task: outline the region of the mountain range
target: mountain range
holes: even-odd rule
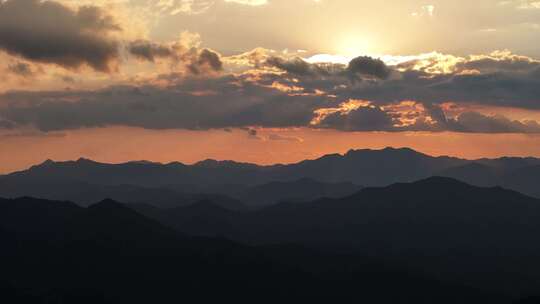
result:
[[[315,302],[319,301],[343,303],[348,301],[374,303],[477,303],[484,300],[493,303],[509,303],[509,298],[496,294],[485,293],[464,285],[443,281],[371,258],[356,255],[320,252],[294,245],[248,246],[221,238],[191,237],[173,230],[114,201],[108,200],[83,208],[72,203],[22,198],[14,200],[0,200],[0,237],[3,247],[0,253],[0,299],[4,303],[93,303],[168,303],[189,302],[208,303],[228,299],[238,303]]]
[[[358,150],[288,165],[261,166],[236,162],[207,160],[193,165],[132,162],[121,164],[104,164],[85,159],[62,162],[47,161],[23,171],[0,176],[0,209],[0,301],[11,303],[155,303],[209,301],[225,298],[238,302],[263,303],[311,301],[385,303],[538,303],[540,286],[540,246],[537,240],[540,233],[540,195],[537,185],[540,160],[533,158],[507,158],[470,160],[448,157],[433,157],[408,149],[387,149],[380,150]]]
[[[390,263],[405,264],[413,270],[446,280],[463,283],[491,292],[499,291],[512,296],[534,293],[540,286],[540,264],[537,258],[540,254],[540,246],[537,241],[540,230],[540,200],[498,187],[486,188],[472,186],[450,178],[435,177],[412,183],[402,183],[380,188],[366,188],[351,196],[339,199],[321,199],[306,203],[283,203],[250,212],[239,212],[225,209],[208,201],[191,206],[164,210],[144,205],[131,205],[132,209],[186,234],[205,236],[221,236],[244,243],[256,245],[286,243],[302,244],[311,248],[335,252],[353,252],[362,256],[376,257]]]
[[[540,198],[540,188],[536,186],[540,177],[540,158],[509,158],[468,160],[450,157],[434,157],[405,148],[401,149],[387,148],[382,150],[352,150],[343,155],[335,154],[287,165],[261,166],[237,162],[208,160],[191,165],[179,163],[160,164],[143,161],[118,164],[106,164],[84,159],[75,161],[55,162],[50,160],[22,171],[0,176],[0,196],[13,198],[26,195],[41,198],[73,201],[85,206],[107,198],[112,198],[122,202],[149,203],[159,207],[188,205],[201,200],[210,200],[238,210],[243,206],[258,207],[285,201],[307,201],[324,197],[336,198],[352,194],[362,187],[385,186],[399,182],[409,182],[434,176],[451,177],[476,186],[500,186]]]

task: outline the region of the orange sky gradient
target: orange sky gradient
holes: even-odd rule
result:
[[[109,127],[45,134],[0,134],[0,173],[4,174],[23,169],[50,159],[57,160],[73,160],[83,157],[106,163],[116,163],[137,160],[147,160],[166,163],[174,161],[178,161],[189,164],[209,158],[221,160],[231,160],[263,164],[290,163],[319,157],[325,154],[336,153],[344,153],[350,149],[397,147],[409,147],[431,155],[448,155],[466,158],[472,158],[510,156],[540,156],[540,136],[521,134],[486,134],[407,132],[342,132],[331,130],[293,129],[259,129],[256,136],[250,135],[247,131],[238,129],[228,131],[220,130],[201,131],[167,130],[154,131],[136,128],[120,127]]]
[[[49,159],[59,161],[83,158],[109,163],[145,160],[165,163],[176,161],[189,164],[209,158],[261,164],[292,163],[333,153],[344,153],[351,149],[406,147],[434,156],[447,155],[470,159],[509,156],[540,156],[540,49],[537,42],[540,32],[540,8],[537,1],[514,0],[442,1],[300,0],[174,0],[0,0],[0,175],[21,170]]]

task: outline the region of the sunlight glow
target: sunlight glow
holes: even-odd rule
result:
[[[360,56],[364,56],[372,54],[375,50],[373,49],[375,44],[370,38],[365,35],[349,34],[343,36],[337,43],[336,52],[343,55],[355,57]]]

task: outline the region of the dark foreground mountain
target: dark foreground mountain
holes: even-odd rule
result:
[[[374,259],[352,255],[323,253],[295,246],[248,247],[219,238],[197,238],[184,236],[113,201],[105,201],[87,208],[82,208],[70,203],[23,198],[15,200],[0,200],[0,240],[2,247],[0,254],[0,296],[2,303],[195,303],[225,302],[256,303],[292,303],[325,301],[331,303],[509,303],[506,298],[479,292],[459,284],[444,283]]]
[[[203,202],[196,207],[165,210],[151,209],[134,206],[136,210],[180,231],[194,235],[221,236],[253,244],[296,243],[327,251],[352,253],[373,257],[401,265],[406,265],[415,271],[420,271],[445,281],[449,280],[493,292],[498,291],[514,296],[533,294],[540,289],[540,244],[537,239],[540,234],[540,200],[498,187],[490,188],[474,187],[452,179],[436,177],[409,184],[397,184],[383,188],[367,188],[352,196],[341,199],[324,199],[308,203],[296,204],[280,204],[256,211],[240,213],[224,209],[209,202]]]
[[[241,200],[248,205],[256,205],[274,203],[284,200],[302,201],[325,197],[348,195],[357,190],[357,185],[368,186],[386,186],[398,182],[410,182],[434,176],[447,176],[478,186],[501,186],[540,198],[540,191],[537,182],[540,178],[540,159],[530,158],[510,158],[467,160],[450,157],[434,157],[408,149],[387,148],[382,150],[352,150],[343,155],[334,154],[289,165],[260,166],[233,162],[208,160],[192,165],[177,163],[162,164],[147,162],[133,162],[121,164],[104,164],[85,159],[62,162],[47,161],[29,169],[0,177],[0,197],[18,197],[24,195],[52,199],[70,200],[85,205],[107,198],[115,198],[124,202],[149,203],[161,206],[174,206],[187,205],[201,199],[211,199],[217,202],[223,199],[204,197],[200,195],[219,195]],[[310,183],[321,183],[316,186],[302,186]]]

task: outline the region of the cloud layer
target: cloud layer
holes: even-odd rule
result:
[[[431,53],[414,56],[358,56],[345,62],[330,59],[317,61],[303,57],[304,52],[278,52],[262,48],[245,53],[227,56],[202,46],[197,34],[184,34],[170,42],[156,41],[144,36],[134,40],[120,38],[124,27],[103,8],[95,6],[70,6],[53,1],[23,0],[0,1],[0,48],[9,59],[4,66],[6,73],[19,79],[39,82],[44,66],[79,72],[78,76],[84,80],[86,66],[98,72],[109,73],[100,87],[81,86],[69,76],[59,73],[53,77],[63,80],[61,86],[70,85],[69,89],[23,91],[11,90],[0,95],[0,128],[34,128],[44,132],[102,126],[132,126],[150,129],[200,129],[271,127],[287,128],[302,127],[348,131],[410,131],[486,133],[540,133],[540,61],[508,51],[501,51],[464,57],[438,53]],[[533,115],[508,116],[499,109],[519,109]],[[251,6],[271,5],[265,1],[231,1]],[[188,3],[173,0],[166,10]]]
[[[98,71],[108,72],[114,69],[114,63],[119,58],[118,42],[111,38],[110,33],[120,31],[120,26],[100,8],[93,6],[83,6],[74,10],[55,2],[34,0],[0,1],[0,49],[12,54],[31,60],[44,63],[51,63],[74,69],[87,65]]]
[[[99,90],[43,92],[13,92],[0,95],[0,114],[6,126],[33,126],[42,131],[51,131],[115,125],[133,126],[154,129],[190,129],[194,130],[239,127],[304,127],[333,129],[345,131],[428,131],[432,132],[449,131],[473,133],[540,133],[540,125],[534,119],[510,119],[500,114],[483,113],[473,109],[475,105],[507,107],[537,110],[540,79],[537,74],[539,63],[527,57],[516,56],[508,52],[499,52],[488,55],[451,60],[452,65],[447,65],[448,58],[441,59],[420,57],[394,66],[386,65],[382,60],[365,57],[354,58],[349,65],[326,63],[309,63],[302,59],[270,56],[261,64],[256,61],[245,61],[249,66],[244,73],[230,74],[225,73],[202,77],[197,73],[202,66],[216,72],[224,69],[220,55],[205,49],[197,50],[188,62],[193,76],[184,76],[174,73],[162,74],[141,85],[118,85]],[[135,54],[140,53],[141,59],[150,61],[163,57],[168,58],[186,52],[146,42],[137,42],[130,51]]]
[[[170,64],[177,65],[183,65],[189,73],[197,75],[209,72],[218,72],[222,70],[223,66],[221,55],[211,50],[205,48],[201,49],[196,46],[191,46],[192,41],[181,41],[168,44],[163,44],[157,43],[147,40],[138,40],[131,42],[128,46],[129,53],[139,60],[153,62],[157,60],[168,60]]]

